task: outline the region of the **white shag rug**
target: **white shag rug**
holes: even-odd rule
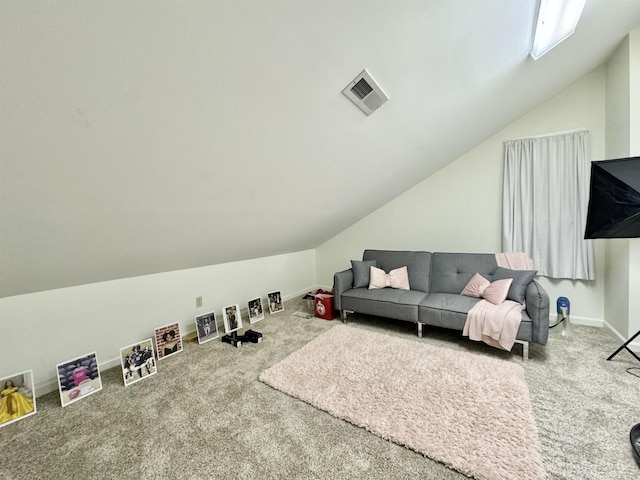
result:
[[[534,480],[547,478],[523,368],[507,361],[434,346],[344,325],[337,325],[283,360],[260,374],[259,379],[270,386],[384,438],[407,447],[470,477],[491,480],[503,479]]]

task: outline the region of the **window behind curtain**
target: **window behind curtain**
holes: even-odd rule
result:
[[[571,133],[504,141],[504,161],[502,239],[504,252],[526,252],[531,258],[540,275],[555,278],[593,280],[595,276],[594,258],[592,240],[583,240],[589,192],[590,155],[588,130]]]

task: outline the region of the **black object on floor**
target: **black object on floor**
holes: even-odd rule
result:
[[[640,357],[633,352],[628,346],[633,340],[640,335],[640,330],[637,332],[623,344],[612,354],[606,360],[610,360],[614,357],[621,351],[625,349],[633,356],[639,361],[640,361]]]
[[[248,330],[240,337],[243,341],[247,342],[258,343],[262,342],[263,338],[261,333],[252,330]]]
[[[224,335],[221,339],[223,343],[228,343],[237,348],[241,346],[243,338],[237,335],[237,332],[232,332],[231,335]]]
[[[640,423],[631,428],[630,435],[630,440],[634,458],[637,464],[640,466]]]

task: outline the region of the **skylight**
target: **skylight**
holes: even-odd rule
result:
[[[586,0],[540,0],[532,49],[530,53],[534,59],[538,59],[571,35],[575,30]]]

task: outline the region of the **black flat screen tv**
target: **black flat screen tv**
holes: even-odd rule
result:
[[[592,162],[591,170],[590,191],[585,235],[585,239],[606,238],[633,238],[640,237],[640,157],[630,157],[617,159]]]

